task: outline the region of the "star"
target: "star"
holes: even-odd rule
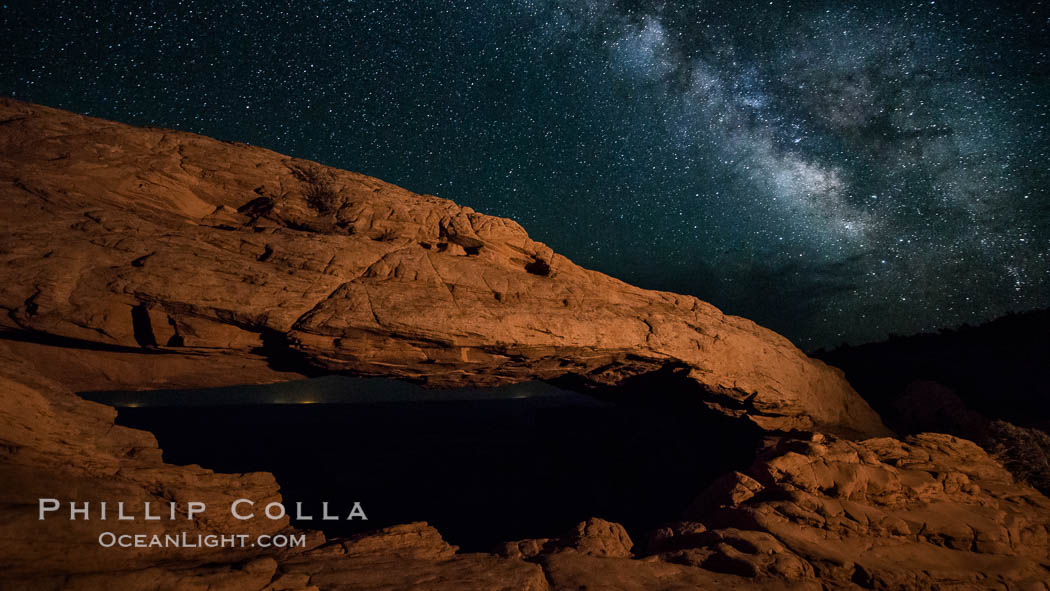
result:
[[[778,330],[807,349],[967,323],[1050,304],[1050,207],[1047,194],[1050,133],[1046,10],[981,0],[963,7],[931,2],[756,2],[471,0],[411,6],[373,0],[288,6],[185,0],[163,9],[153,4],[90,7],[68,0],[3,4],[0,94],[134,124],[175,128],[257,145],[372,176],[521,222],[532,236],[576,261],[641,286],[689,293]]]

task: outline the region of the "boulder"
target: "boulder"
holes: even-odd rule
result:
[[[1050,578],[1050,499],[1018,481],[975,443],[949,435],[925,433],[901,440],[883,437],[856,442],[815,434],[801,438],[784,438],[767,450],[746,473],[727,480],[760,483],[760,492],[752,495],[726,495],[726,481],[719,481],[701,495],[703,510],[690,515],[691,521],[668,525],[651,536],[648,553],[665,561],[761,579],[818,580],[829,586],[857,584],[864,588],[916,590],[938,588],[965,589],[1037,589]]]

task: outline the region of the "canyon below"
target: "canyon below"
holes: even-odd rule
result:
[[[1004,347],[979,348],[997,329],[944,336],[954,349],[920,340],[805,354],[788,339],[691,296],[642,289],[580,266],[531,238],[519,224],[357,174],[253,147],[165,129],[138,128],[0,97],[0,190],[4,199],[0,248],[0,588],[15,590],[391,591],[395,590],[670,591],[697,589],[1050,590],[1050,517],[1046,385],[1046,313],[1015,319]],[[140,515],[145,506],[228,505],[234,501],[357,501],[343,478],[367,480],[369,519],[339,529],[280,519],[238,520],[223,510],[184,520],[107,522],[38,518],[39,498],[76,502],[122,501]],[[105,548],[97,540],[102,530],[117,534],[303,536],[299,548]],[[365,398],[285,401],[231,388],[317,388],[335,378],[385,380]],[[405,381],[422,387],[384,400]],[[1028,343],[1012,336],[1026,329],[1036,336]]]

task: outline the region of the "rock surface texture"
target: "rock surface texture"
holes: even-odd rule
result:
[[[0,551],[0,577],[37,577],[45,573],[59,582],[73,574],[141,568],[174,560],[235,562],[252,556],[247,552],[202,548],[148,548],[131,552],[99,546],[98,537],[104,530],[119,534],[158,534],[187,532],[191,536],[244,531],[250,535],[275,534],[288,529],[288,519],[239,521],[221,509],[240,497],[258,499],[262,504],[280,499],[277,483],[269,473],[220,474],[195,466],[174,467],[163,463],[155,438],[149,433],[114,425],[115,409],[83,400],[59,384],[37,375],[35,369],[0,339]],[[152,503],[154,515],[167,515],[171,502],[176,504],[180,520],[143,521],[145,502]],[[37,502],[42,498],[61,500],[61,508],[40,521]],[[192,520],[186,519],[187,502],[204,502],[212,509]],[[71,519],[70,502],[90,503],[88,515]],[[125,502],[125,514],[139,516],[136,521],[117,520],[115,501]],[[109,518],[102,520],[100,502],[109,501]]]
[[[257,520],[235,523],[220,512],[193,521],[132,523],[36,520],[36,497],[53,496],[85,500],[126,499],[136,513],[143,501],[175,502],[181,512],[190,498],[218,506],[240,497],[280,500],[275,481],[268,474],[222,475],[194,466],[163,465],[152,435],[112,425],[113,410],[81,399],[59,385],[32,375],[26,363],[0,342],[0,441],[0,588],[21,591],[121,589],[126,590],[363,591],[426,590],[647,591],[723,588],[758,590],[892,589],[897,590],[1047,590],[1050,579],[1050,501],[1032,488],[1015,482],[1009,473],[974,443],[948,435],[925,434],[901,440],[886,437],[852,441],[816,434],[772,437],[752,466],[724,476],[701,493],[682,521],[666,524],[636,544],[621,526],[595,517],[556,538],[509,542],[493,554],[461,553],[426,523],[405,524],[356,537],[327,541],[317,532],[291,532],[284,521]],[[298,533],[306,535],[305,547],[277,552],[262,549],[130,550],[100,548],[94,540],[102,530],[124,533]]]
[[[363,177],[244,146],[168,131],[135,128],[0,99],[0,190],[4,195],[0,335],[0,588],[18,590],[264,591],[529,590],[679,591],[696,589],[795,590],[869,589],[1048,590],[1050,500],[1014,479],[991,456],[969,441],[935,433],[896,440],[835,370],[804,356],[785,339],[688,296],[646,291],[580,268],[533,240],[516,224]],[[635,540],[622,526],[595,517],[553,538],[509,542],[492,554],[461,553],[426,523],[412,523],[338,541],[289,529],[286,520],[234,522],[221,512],[178,522],[38,521],[35,503],[40,496],[88,501],[124,499],[136,513],[145,502],[172,503],[182,512],[190,499],[220,507],[234,499],[280,500],[278,485],[269,474],[223,475],[195,466],[165,465],[152,435],[113,425],[114,410],[76,397],[74,390],[232,384],[290,379],[308,368],[402,377],[434,384],[485,384],[573,375],[596,384],[615,385],[658,370],[672,372],[710,407],[789,435],[770,433],[755,462],[712,483],[679,520]],[[277,552],[260,548],[105,551],[95,541],[103,528],[118,533],[304,533],[305,547]]]
[[[859,442],[837,440],[815,433],[804,439],[777,439],[745,473],[733,473],[713,484],[690,510],[689,520],[653,532],[647,550],[662,560],[751,577],[774,577],[790,581],[819,580],[832,588],[905,589],[1046,589],[1050,578],[1050,500],[1031,487],[1015,482],[1011,474],[974,443],[948,435],[926,433],[904,439],[874,438]]]
[[[748,418],[766,429],[819,429],[851,435],[886,434],[882,422],[836,370],[803,354],[786,339],[745,319],[729,316],[693,297],[644,290],[578,266],[528,236],[519,224],[432,196],[415,194],[372,178],[286,157],[266,150],[168,130],[136,128],[0,98],[0,188],[5,204],[0,256],[6,280],[0,286],[0,327],[94,352],[94,369],[66,373],[75,389],[217,385],[283,378],[274,368],[319,370],[400,377],[437,385],[486,385],[572,375],[594,384],[618,384],[632,376],[673,367],[713,409]],[[257,365],[276,375],[246,379]],[[215,371],[217,365],[241,367],[244,371]],[[138,360],[121,352],[150,352]]]

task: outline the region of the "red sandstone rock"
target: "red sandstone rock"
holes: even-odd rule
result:
[[[9,232],[0,237],[6,279],[0,286],[3,327],[50,344],[0,340],[0,583],[16,590],[508,590],[856,589],[1047,589],[1050,500],[1013,479],[997,462],[969,441],[942,435],[848,441],[822,435],[776,441],[752,467],[722,478],[698,498],[685,521],[659,528],[639,550],[620,525],[591,519],[565,537],[509,544],[504,556],[459,553],[426,524],[409,524],[326,544],[314,535],[307,551],[101,553],[89,525],[44,529],[33,519],[38,495],[146,500],[280,499],[270,474],[222,475],[194,466],[165,466],[150,434],[114,426],[112,409],[78,399],[69,388],[210,385],[289,379],[289,372],[267,366],[282,352],[295,352],[322,369],[407,377],[440,384],[485,384],[575,373],[602,384],[670,365],[681,366],[707,404],[772,429],[815,425],[846,434],[884,432],[880,422],[834,370],[807,358],[779,336],[688,297],[643,291],[578,267],[529,239],[516,224],[350,173],[331,171],[262,150],[173,132],[135,129],[12,101],[0,101],[0,182]],[[190,522],[201,532],[275,532],[287,524],[262,520],[242,524],[211,515]]]
[[[118,589],[358,590],[427,589],[472,590],[577,590],[581,588],[631,590],[708,588],[771,589],[871,588],[878,589],[1046,589],[1050,501],[1029,487],[1015,483],[1008,472],[974,444],[951,436],[928,434],[901,441],[884,437],[854,443],[814,433],[809,439],[780,439],[751,467],[718,480],[694,507],[693,521],[672,524],[653,533],[646,548],[631,550],[631,540],[621,526],[593,518],[559,539],[518,542],[503,557],[459,553],[426,524],[408,524],[318,546],[317,537],[306,552],[190,552],[102,553],[94,544],[94,532],[65,523],[50,529],[35,520],[35,498],[43,492],[95,499],[111,495],[134,500],[195,498],[217,503],[239,496],[279,499],[270,475],[219,475],[193,466],[179,467],[162,464],[152,436],[112,425],[113,410],[78,398],[63,387],[41,377],[0,342],[0,441],[3,504],[0,508],[0,567],[5,590]],[[197,519],[191,526],[199,531],[240,532],[251,526],[268,533],[284,525]]]
[[[549,539],[531,539],[505,543],[500,552],[503,556],[517,558],[533,558],[540,555],[570,550],[583,554],[593,556],[621,558],[631,558],[633,543],[622,525],[597,518],[592,518],[575,526],[574,530],[559,538]]]
[[[163,463],[154,437],[149,433],[113,425],[116,412],[110,407],[82,400],[50,380],[35,375],[31,366],[10,353],[4,341],[0,341],[0,554],[0,570],[6,577],[44,573],[56,576],[93,571],[136,568],[173,560],[237,562],[258,552],[200,548],[147,548],[132,553],[100,547],[98,537],[102,532],[158,534],[186,532],[190,535],[233,532],[254,535],[276,533],[288,527],[288,519],[236,521],[226,509],[234,500],[246,496],[262,504],[279,499],[277,484],[269,473],[219,474],[194,466],[174,467]],[[153,514],[166,513],[169,502],[176,502],[180,520],[143,521],[144,502],[166,509]],[[62,502],[62,508],[42,521],[37,518],[39,498],[53,498]],[[89,519],[70,520],[69,502],[90,503]],[[186,521],[186,505],[191,501],[206,503],[208,510],[193,521]],[[128,515],[138,515],[136,522],[115,520],[115,501],[125,501]],[[109,501],[109,517],[102,521],[98,509],[101,501]]]
[[[1050,500],[1032,488],[1015,482],[1009,473],[976,444],[949,435],[923,434],[902,441],[886,437],[851,443],[816,434],[809,440],[783,440],[747,471],[751,479],[763,486],[760,495],[726,496],[724,482],[716,483],[702,498],[722,498],[721,506],[690,517],[703,523],[699,528],[693,523],[674,524],[656,533],[649,546],[663,560],[753,577],[792,580],[818,579],[832,585],[857,584],[864,588],[918,590],[936,588],[967,589],[1046,589],[1040,584],[1050,580]]]
[[[643,290],[578,266],[529,237],[516,222],[482,214],[437,197],[414,194],[378,180],[279,155],[266,150],[167,130],[137,128],[0,98],[0,181],[6,231],[0,238],[0,256],[6,281],[0,283],[0,327],[89,349],[106,371],[62,376],[77,389],[144,387],[242,383],[250,372],[176,371],[170,367],[209,366],[212,360],[259,368],[291,355],[324,370],[407,378],[437,385],[487,385],[574,374],[599,384],[616,384],[631,376],[674,365],[696,386],[696,395],[714,408],[771,429],[814,428],[846,434],[886,434],[879,419],[836,370],[804,355],[786,339],[745,319],[728,316],[694,297]],[[146,348],[155,353],[145,358],[123,354]],[[272,371],[259,371],[261,381],[281,378]]]

